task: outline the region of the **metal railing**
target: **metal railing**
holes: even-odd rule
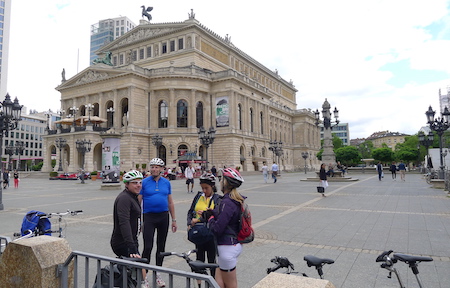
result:
[[[0,235],[0,256],[2,255],[5,248],[8,243],[12,241],[11,240],[9,237],[3,236]]]
[[[120,259],[77,251],[73,251],[66,260],[64,264],[59,265],[57,275],[61,277],[60,287],[64,288],[73,287],[101,287],[100,281],[97,281],[97,285],[93,286],[97,276],[95,275],[101,275],[102,266],[108,266],[111,272],[114,264],[120,264],[122,271],[126,275],[127,269],[137,271],[144,269],[148,270],[152,276],[147,279],[153,279],[149,282],[156,288],[156,274],[168,275],[169,282],[165,286],[169,288],[178,287],[184,287],[189,288],[194,281],[199,280],[204,281],[206,287],[210,287],[219,288],[219,286],[212,276],[178,270]],[[114,277],[110,277],[109,287],[114,287]],[[138,282],[142,279],[141,273],[135,273]],[[89,265],[94,261],[96,262],[95,267]],[[73,278],[71,273],[73,268]]]

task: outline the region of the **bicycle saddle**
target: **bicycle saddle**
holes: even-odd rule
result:
[[[219,267],[218,264],[212,263],[206,263],[199,261],[192,261],[188,264],[195,270],[201,270],[206,269],[217,268]]]
[[[417,256],[409,255],[398,253],[394,253],[393,255],[393,259],[398,260],[399,260],[408,264],[418,262],[427,262],[432,261],[434,260],[430,257],[424,256]]]
[[[304,256],[304,259],[307,263],[308,267],[315,266],[315,267],[319,266],[323,266],[325,264],[333,264],[334,262],[334,260],[326,258],[319,258],[311,255],[308,255]]]

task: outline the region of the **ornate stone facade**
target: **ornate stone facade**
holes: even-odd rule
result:
[[[68,145],[64,150],[68,171],[75,171],[81,167],[81,158],[75,146],[76,139],[92,140],[92,151],[86,154],[85,168],[90,171],[101,170],[102,136],[106,133],[117,133],[121,140],[121,171],[143,166],[152,158],[158,156],[164,159],[168,166],[174,167],[177,159],[186,152],[195,152],[204,159],[206,151],[198,139],[198,129],[201,125],[207,129],[212,126],[216,129],[216,139],[208,150],[209,166],[239,166],[245,171],[259,171],[264,160],[270,163],[275,159],[269,149],[271,140],[283,141],[283,155],[279,158],[281,169],[290,170],[305,166],[300,152],[307,151],[314,155],[320,150],[319,130],[314,123],[314,113],[306,109],[296,110],[296,90],[292,83],[285,80],[237,48],[229,41],[217,35],[191,17],[184,22],[176,23],[150,24],[143,22],[133,30],[102,48],[99,54],[111,52],[113,66],[102,64],[93,65],[56,87],[61,93],[61,106],[67,115],[75,113],[75,120],[81,116],[96,116],[107,121],[88,125],[84,122],[75,127],[68,125],[58,129],[58,133],[45,136],[44,171],[50,171],[50,152],[57,137],[66,137]],[[157,134],[162,137],[162,144],[157,151],[151,138]],[[318,161],[312,156],[310,166],[318,166]],[[90,114],[86,107],[88,103],[94,105]]]

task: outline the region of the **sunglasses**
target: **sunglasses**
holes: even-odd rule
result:
[[[138,184],[142,184],[142,181],[131,181],[128,183]]]

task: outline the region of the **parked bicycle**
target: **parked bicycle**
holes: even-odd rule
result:
[[[194,249],[186,252],[181,253],[175,252],[160,252],[160,256],[165,257],[174,255],[184,259],[191,269],[191,271],[195,273],[200,274],[208,275],[208,269],[209,271],[209,275],[211,275],[211,270],[219,267],[218,264],[214,263],[205,263],[201,261],[196,260],[192,260],[189,256],[192,254],[198,252],[196,251],[198,250]],[[217,286],[210,286],[210,285],[206,280],[205,283],[206,287],[219,287],[217,283],[213,280],[213,281],[212,285],[216,285]],[[194,279],[194,287],[199,287],[198,283]],[[189,288],[190,286],[190,282],[189,284]]]
[[[427,173],[425,177],[427,184],[431,184],[431,180],[434,179],[439,179],[438,175],[436,171],[431,171]]]
[[[417,256],[409,255],[398,253],[391,254],[394,250],[388,250],[390,251],[385,251],[376,258],[376,262],[384,262],[380,265],[382,269],[383,268],[389,271],[388,279],[392,278],[392,272],[396,275],[400,288],[406,288],[403,283],[397,269],[393,266],[399,261],[403,262],[408,264],[416,278],[418,284],[420,288],[423,288],[421,281],[419,277],[418,263],[423,262],[430,262],[434,260],[430,257],[424,256]]]
[[[140,268],[132,267],[130,265],[115,263],[111,263],[100,269],[100,273],[96,277],[92,288],[107,288],[111,287],[130,288],[140,288],[143,280],[143,276]],[[122,257],[122,256],[117,259],[140,263],[148,263],[148,259],[144,258],[138,258]]]
[[[321,258],[311,255],[307,255],[303,257],[306,262],[308,267],[314,266],[318,273],[320,277],[320,279],[324,279],[323,275],[323,271],[322,267],[326,264],[333,264],[334,260],[327,258]],[[285,268],[287,269],[285,273],[286,274],[299,273],[294,271],[294,266],[287,257],[277,256],[270,261],[277,265],[271,268],[267,268],[267,274],[274,272],[281,268]],[[305,273],[301,273],[305,277],[309,277]]]

